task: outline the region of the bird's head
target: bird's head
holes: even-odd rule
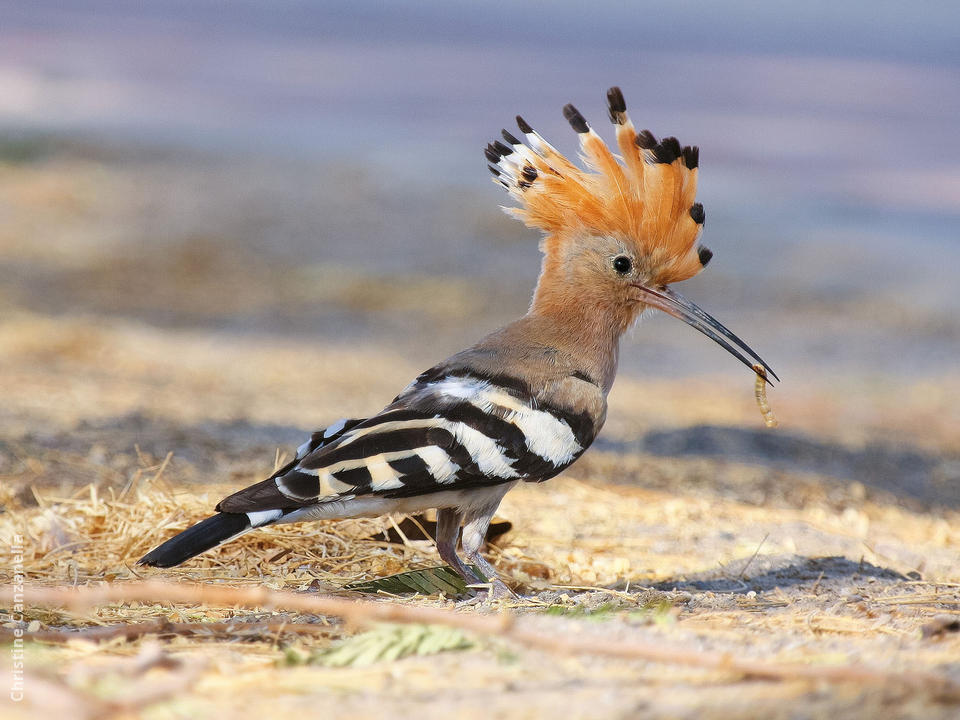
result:
[[[526,143],[504,129],[503,138],[488,145],[485,152],[496,182],[503,185],[520,206],[505,208],[507,213],[543,231],[543,268],[534,299],[534,310],[561,316],[571,308],[588,308],[622,332],[649,306],[680,318],[724,347],[752,369],[757,362],[775,379],[776,375],[744,342],[704,311],[669,288],[670,284],[692,278],[708,264],[713,253],[699,242],[705,217],[703,206],[695,201],[699,153],[697,146],[682,146],[673,136],[659,140],[648,130],[637,132],[628,115],[621,90],[613,86],[607,94],[609,116],[615,127],[620,156],[615,156],[572,104],[564,107],[564,115],[578,135],[585,170],[568,160],[518,116],[516,121]]]

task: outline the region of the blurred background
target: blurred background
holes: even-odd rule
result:
[[[481,149],[520,113],[561,150],[573,155],[576,141],[559,110],[570,101],[609,139],[603,92],[621,85],[635,124],[701,147],[700,193],[707,215],[704,243],[716,253],[708,272],[678,288],[747,340],[784,379],[769,397],[783,424],[777,435],[765,431],[753,401],[753,379],[732,357],[679,322],[651,315],[624,341],[605,442],[646,452],[727,456],[835,475],[950,504],[958,503],[960,299],[955,258],[960,211],[960,42],[960,6],[952,2],[669,3],[561,2],[412,3],[159,1],[0,2],[0,360],[4,435],[87,452],[133,445],[186,455],[202,428],[216,430],[194,459],[257,440],[273,448],[343,414],[375,411],[417,372],[524,312],[539,268],[538,236],[499,212],[507,196],[490,181]]]

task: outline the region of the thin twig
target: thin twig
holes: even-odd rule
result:
[[[738,576],[738,579],[742,580],[747,570],[755,559],[763,545],[769,537],[769,533],[768,531],[757,547],[755,551],[749,560],[744,566]]]
[[[74,640],[83,640],[95,642],[102,642],[120,638],[131,640],[147,635],[229,635],[252,638],[260,635],[286,633],[306,635],[320,635],[331,634],[331,626],[313,623],[265,622],[213,622],[175,623],[164,620],[155,622],[123,624],[64,630],[44,630],[28,633],[29,638],[36,641],[51,643],[65,643]],[[0,627],[0,642],[12,640],[15,636],[14,630],[10,628]]]
[[[510,612],[482,615],[438,608],[365,600],[356,600],[272,590],[263,587],[239,588],[178,584],[150,581],[77,588],[61,587],[44,588],[26,587],[24,594],[28,605],[62,607],[75,610],[113,603],[131,602],[203,604],[213,606],[245,606],[338,616],[351,624],[382,622],[435,624],[456,627],[479,634],[503,637],[524,646],[565,654],[588,654],[713,669],[751,677],[781,680],[803,679],[832,682],[851,682],[926,689],[941,697],[960,701],[960,685],[943,675],[934,673],[888,671],[861,666],[825,666],[738,659],[726,654],[669,647],[660,638],[652,642],[595,640],[560,632],[544,632]],[[13,586],[0,587],[0,596],[12,597]]]

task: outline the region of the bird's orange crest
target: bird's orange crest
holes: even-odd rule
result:
[[[699,150],[694,146],[682,146],[674,136],[658,141],[648,129],[638,133],[627,114],[623,94],[617,86],[607,92],[609,116],[615,127],[620,156],[615,155],[572,104],[564,107],[564,115],[579,136],[582,161],[588,167],[584,170],[568,160],[518,115],[517,122],[526,144],[504,129],[503,139],[487,145],[486,152],[495,181],[503,185],[521,207],[504,208],[507,213],[545,232],[543,249],[549,258],[564,244],[591,235],[613,236],[633,246],[657,285],[686,280],[701,271],[713,254],[706,248],[696,246],[704,221],[703,206],[695,202]]]

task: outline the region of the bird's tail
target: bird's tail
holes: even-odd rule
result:
[[[253,528],[252,520],[247,513],[218,513],[190,527],[162,544],[141,558],[137,564],[165,568],[172,567],[244,533]]]

